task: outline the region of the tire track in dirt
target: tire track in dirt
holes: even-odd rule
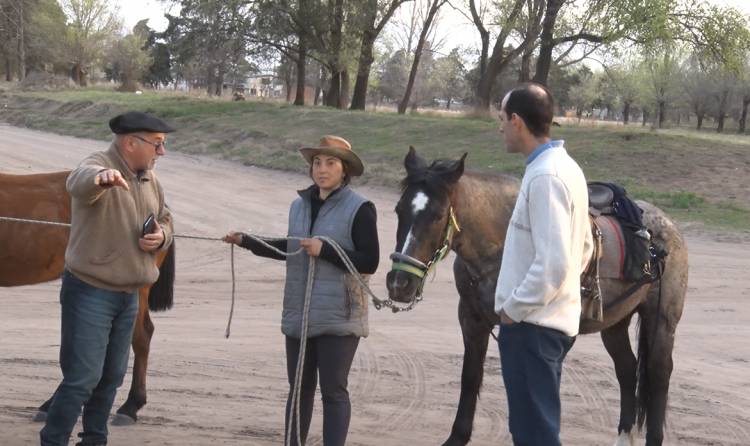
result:
[[[611,417],[611,408],[607,406],[607,401],[596,384],[594,380],[591,379],[591,375],[597,373],[601,368],[592,364],[587,366],[577,359],[571,358],[563,364],[563,375],[567,375],[569,378],[568,382],[572,384],[580,398],[585,402],[588,409],[588,414],[594,422],[601,426],[609,426]]]

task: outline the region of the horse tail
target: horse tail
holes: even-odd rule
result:
[[[639,431],[641,431],[645,422],[650,399],[648,369],[649,353],[650,355],[648,331],[641,316],[638,321],[636,327],[638,342],[637,367],[636,383],[637,425]]]
[[[151,286],[148,299],[150,311],[165,311],[171,309],[173,305],[174,284],[175,274],[175,242],[173,240],[159,268],[159,276],[157,281]]]

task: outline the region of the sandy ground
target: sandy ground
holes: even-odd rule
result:
[[[178,240],[176,299],[173,310],[152,315],[156,327],[149,364],[148,401],[136,426],[111,428],[110,444],[193,445],[274,445],[283,444],[283,408],[287,389],[282,338],[279,328],[284,264],[255,257],[243,250],[237,252],[238,298],[231,338],[224,339],[231,289],[228,246],[218,242]],[[666,445],[750,445],[750,278],[750,242],[728,234],[712,235],[687,228],[691,267],[688,300],[677,334],[669,408]],[[371,336],[361,343],[350,378],[353,413],[348,445],[415,446],[440,444],[449,433],[458,399],[462,345],[455,314],[457,300],[449,260],[440,265],[435,280],[426,286],[426,299],[411,313],[395,315],[371,309]],[[215,236],[240,229],[267,235],[284,235],[288,205],[309,179],[301,176],[243,166],[207,158],[170,153],[157,165],[180,234]],[[30,422],[36,407],[48,397],[58,383],[59,314],[58,281],[34,286],[0,289],[0,446],[35,444],[41,425]],[[611,362],[596,335],[580,337],[565,364],[563,378],[563,441],[569,445],[602,445],[614,442],[619,411],[619,391]],[[0,126],[0,171],[22,173],[54,171],[72,167],[89,152],[107,147],[105,143]],[[504,389],[501,382],[497,348],[490,345],[484,386],[478,408],[472,445],[510,445]],[[388,189],[359,187],[378,207],[383,260],[394,246],[396,193]],[[320,407],[318,402],[308,445],[322,445]],[[375,291],[385,296],[384,277],[389,265],[384,261],[372,281]],[[129,376],[115,403],[122,403],[129,387]]]

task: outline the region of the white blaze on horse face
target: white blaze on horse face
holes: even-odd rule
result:
[[[424,193],[420,191],[415,196],[412,202],[413,215],[416,216],[421,211],[425,209],[430,199]]]
[[[427,195],[420,191],[416,194],[411,203],[413,212],[413,217],[416,218],[417,214],[421,211],[425,209],[429,201]],[[412,232],[410,228],[401,251],[402,254],[406,254],[410,245],[414,240]]]

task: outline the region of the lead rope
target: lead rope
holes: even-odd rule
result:
[[[297,429],[297,443],[301,446],[300,417],[300,401],[301,385],[309,325],[309,311],[315,268],[315,258],[310,255],[309,262],[302,321],[300,346],[290,407],[289,419],[296,415],[294,422]],[[390,306],[394,312],[401,311],[409,311],[416,304],[416,299],[406,308],[395,307],[389,299],[385,301],[378,298],[372,291],[359,273],[346,253],[336,241],[328,237],[318,236],[317,238],[330,244],[339,256],[349,272],[353,275],[361,287],[372,297],[374,305],[379,309],[383,306]],[[269,244],[270,241],[285,240],[303,240],[299,237],[273,238],[247,234],[250,238],[257,241],[262,245],[279,254],[286,257],[300,254],[304,249],[304,247],[292,252],[285,252]],[[230,243],[230,258],[232,278],[232,291],[230,312],[224,337],[229,338],[235,303],[236,287],[234,253],[234,243]],[[67,223],[7,217],[0,216],[0,221],[7,221],[67,227],[71,226]],[[176,234],[172,234],[174,238],[215,241],[222,241],[221,238]],[[287,429],[285,445],[290,446],[292,423],[290,419]],[[293,409],[296,414],[291,414]]]
[[[303,308],[299,350],[289,410],[287,417],[288,421],[285,438],[285,446],[291,446],[292,432],[293,427],[296,427],[297,445],[302,445],[300,423],[301,387],[306,351],[306,347],[309,329],[309,313],[316,263],[315,257],[309,256],[307,280]],[[379,300],[369,288],[346,253],[336,241],[328,237],[322,236],[315,237],[329,244],[339,256],[347,269],[367,292],[375,299]],[[285,240],[303,240],[299,237],[275,238],[264,237],[252,234],[244,234],[248,237],[256,241],[265,247],[283,256],[287,257],[299,254],[304,250],[301,248],[293,252],[285,252],[268,243],[272,241]]]

